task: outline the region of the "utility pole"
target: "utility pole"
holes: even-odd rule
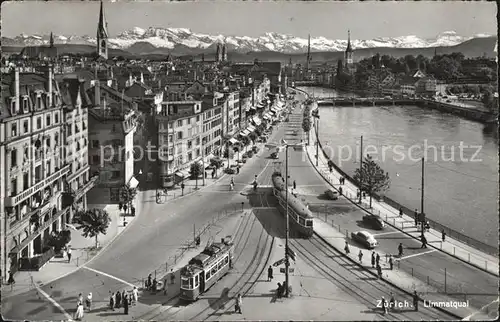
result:
[[[422,162],[421,167],[422,165],[421,172],[421,228],[422,226],[421,232],[421,236],[424,237],[424,158],[423,156],[421,160]]]
[[[362,174],[363,156],[363,136],[361,136],[360,145],[360,163],[359,170],[360,174],[359,191],[359,202],[361,205],[362,195]]]
[[[288,202],[288,145],[285,145],[286,152],[285,155],[286,160],[285,161],[285,195],[286,213],[285,246],[285,296],[288,297],[289,295],[289,266],[290,266],[288,253],[289,241],[289,222],[288,207],[289,209]]]
[[[315,117],[316,123],[316,166],[318,166],[319,162],[319,137],[318,139],[319,133],[318,135],[319,129],[319,122],[318,118]]]
[[[206,170],[205,163],[205,155],[204,150],[203,137],[201,143],[202,160],[203,172],[202,170],[203,182],[203,186],[205,186],[205,174]]]

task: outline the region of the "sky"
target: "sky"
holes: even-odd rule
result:
[[[345,39],[349,28],[353,39],[372,39],[378,37],[392,37],[414,35],[423,38],[432,38],[445,31],[456,31],[459,35],[468,37],[477,34],[496,34],[496,2],[457,2],[453,1],[421,2],[357,2],[343,3],[332,1],[317,1],[313,2],[291,1],[222,1],[174,2],[134,2],[130,1],[104,2],[109,35],[113,37],[124,31],[137,27],[143,28],[156,27],[188,28],[198,33],[257,37],[267,32],[274,32],[306,38],[309,33],[314,37],[322,36],[331,39]],[[46,2],[25,1],[21,2],[3,2],[1,10],[2,28],[2,36],[13,37],[23,34],[49,34],[51,31],[58,35],[86,35],[95,36],[99,9],[99,1],[50,1]]]

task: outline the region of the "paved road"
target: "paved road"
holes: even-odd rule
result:
[[[136,284],[156,269],[164,266],[167,258],[174,255],[186,239],[193,235],[193,225],[201,227],[219,213],[241,209],[241,202],[245,202],[245,207],[248,208],[248,199],[238,192],[249,187],[255,175],[262,171],[269,160],[255,155],[242,169],[239,175],[235,175],[235,191],[228,191],[230,178],[228,175],[218,183],[199,192],[165,204],[159,205],[155,203],[155,190],[145,191],[141,215],[133,221],[127,231],[121,235],[107,248],[85,266],[110,275],[116,278],[99,276],[85,269],[81,269],[61,279],[41,287],[42,291],[49,295],[71,314],[75,310],[77,293],[86,294],[93,291],[94,302],[105,301],[109,290],[115,290],[129,285],[118,281]],[[34,320],[55,320],[68,319],[59,309],[54,309],[47,299],[35,290],[9,298],[2,303],[2,313],[5,318],[20,320],[29,317]]]
[[[429,277],[431,284],[442,286],[444,291],[445,276],[444,271],[446,267],[446,275],[447,292],[462,300],[464,296],[460,294],[453,294],[466,292],[476,294],[467,296],[473,306],[479,308],[491,302],[498,297],[498,285],[497,278],[444,253],[430,249],[421,249],[421,243],[391,227],[387,227],[384,231],[376,231],[364,226],[361,220],[364,213],[357,207],[344,198],[335,201],[325,200],[324,191],[329,187],[325,182],[310,165],[305,152],[291,152],[289,161],[291,176],[297,183],[298,192],[306,202],[310,204],[310,209],[315,212],[326,213],[329,221],[334,220],[335,225],[340,225],[342,230],[346,229],[349,233],[358,230],[366,230],[380,235],[376,237],[380,244],[379,249],[383,252],[396,255],[399,242],[405,246],[404,255],[401,265],[401,269],[411,274],[412,270],[416,277],[424,281]],[[300,124],[300,114],[290,118],[296,120],[296,124]]]

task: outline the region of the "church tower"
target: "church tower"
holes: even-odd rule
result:
[[[49,46],[49,48],[53,48],[54,46],[54,41],[53,34],[51,31],[50,35]]]
[[[353,52],[350,41],[350,30],[348,30],[348,40],[347,47],[345,53],[345,66],[347,70],[351,72],[353,67]]]
[[[100,7],[99,19],[97,31],[97,53],[98,57],[101,57],[105,59],[108,59],[108,38],[107,23],[105,20],[103,5],[103,4],[102,0],[101,0]]]
[[[226,44],[225,42],[222,46],[222,51],[221,60],[222,62],[226,62],[227,60],[227,51]]]
[[[216,62],[221,62],[221,54],[222,56],[221,48],[221,44],[219,43],[217,43],[216,48],[216,56],[215,58]]]

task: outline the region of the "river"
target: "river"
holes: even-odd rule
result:
[[[319,138],[332,160],[351,176],[359,165],[359,157],[360,137],[363,136],[363,150],[365,155],[370,154],[384,170],[388,172],[391,179],[391,186],[384,194],[409,208],[420,210],[422,166],[421,157],[425,157],[424,168],[424,211],[429,218],[473,238],[498,248],[499,217],[498,212],[498,140],[483,131],[484,125],[435,110],[427,109],[414,106],[343,107],[320,106]],[[317,97],[334,96],[338,95],[335,89],[304,87],[302,89]]]

